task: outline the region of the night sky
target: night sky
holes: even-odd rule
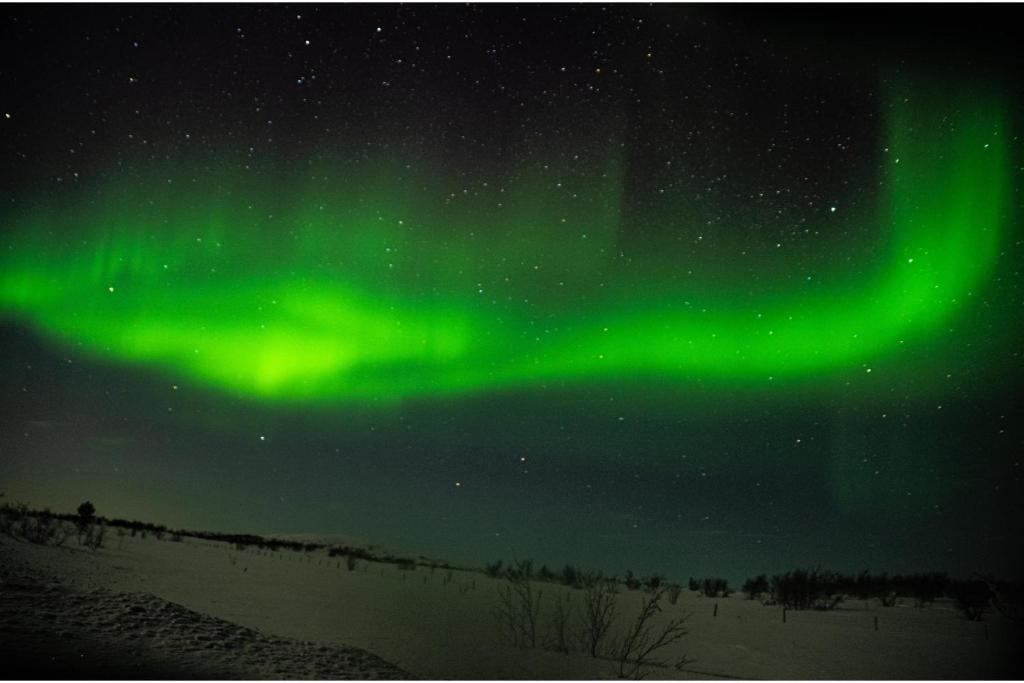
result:
[[[9,499],[70,511],[88,497],[102,514],[219,531],[341,534],[470,564],[514,556],[556,566],[571,562],[609,571],[732,578],[819,564],[836,570],[990,572],[1012,577],[1022,571],[1022,274],[1020,84],[1013,57],[1011,7],[570,5],[4,6],[0,74],[0,488]]]

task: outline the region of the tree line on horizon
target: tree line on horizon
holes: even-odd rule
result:
[[[940,598],[951,598],[968,619],[978,621],[990,604],[1010,618],[1019,620],[1024,611],[1020,606],[1024,592],[1021,584],[978,575],[965,579],[955,579],[942,572],[903,574],[872,574],[866,570],[854,575],[816,568],[795,570],[771,576],[761,574],[747,579],[741,589],[748,599],[760,599],[765,605],[778,605],[788,609],[833,610],[847,598],[862,600],[877,599],[884,607],[891,607],[906,599],[923,608]],[[14,539],[45,545],[63,546],[70,536],[77,536],[79,544],[94,550],[103,547],[106,528],[114,528],[121,537],[129,530],[132,536],[152,534],[160,541],[169,533],[170,540],[179,542],[186,537],[232,544],[241,552],[251,547],[270,552],[286,550],[309,553],[325,549],[331,558],[343,556],[349,564],[357,560],[394,564],[405,572],[420,566],[450,570],[456,568],[446,562],[375,553],[365,548],[298,541],[248,534],[172,529],[160,524],[99,516],[91,502],[86,501],[73,513],[56,513],[47,509],[35,510],[22,503],[0,503],[0,532]],[[557,583],[576,589],[585,589],[597,583],[654,593],[666,588],[669,603],[675,604],[682,587],[659,574],[641,577],[628,570],[622,579],[569,564],[557,571],[543,565],[535,571],[532,559],[506,564],[499,560],[483,567],[482,571],[489,577]],[[687,585],[690,590],[706,597],[728,597],[734,592],[726,579],[715,577],[691,578]]]
[[[384,553],[373,553],[369,549],[345,545],[341,546],[315,542],[306,542],[249,534],[180,529],[170,529],[165,525],[98,515],[91,501],[84,501],[75,513],[54,512],[47,508],[40,510],[30,508],[24,503],[0,503],[0,532],[14,539],[45,545],[63,546],[71,532],[61,523],[68,523],[77,530],[88,530],[88,536],[82,544],[95,549],[103,546],[104,536],[107,528],[117,529],[120,536],[130,531],[131,537],[153,535],[158,541],[169,535],[171,541],[180,542],[185,537],[230,544],[240,551],[253,548],[269,552],[289,551],[305,553],[326,550],[330,557],[344,556],[353,560],[394,564],[406,569],[421,566],[437,569],[454,569],[449,563],[425,558],[416,559]]]
[[[816,568],[794,570],[774,575],[761,574],[747,579],[741,589],[748,599],[760,599],[764,605],[775,605],[794,610],[833,610],[849,598],[861,600],[878,600],[883,607],[892,607],[911,599],[915,607],[923,608],[942,598],[952,599],[957,607],[968,620],[979,621],[990,605],[1009,618],[1019,620],[1024,611],[1021,607],[1024,590],[1021,584],[979,575],[964,579],[954,578],[943,572],[926,572],[906,574],[873,574],[866,570],[854,575]],[[561,584],[574,589],[584,589],[599,581],[631,590],[642,590],[651,593],[667,587],[672,605],[676,603],[681,587],[658,574],[640,578],[628,570],[622,579],[567,564],[558,572],[543,565],[534,572],[532,559],[507,564],[499,560],[485,565],[484,573],[490,577],[517,580],[526,579]],[[735,593],[726,579],[718,577],[691,578],[687,582],[689,590],[705,597],[726,598]]]

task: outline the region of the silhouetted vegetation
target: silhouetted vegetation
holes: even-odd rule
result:
[[[617,597],[613,589],[613,582],[605,578],[599,573],[587,575],[581,579],[583,586],[584,609],[581,616],[582,640],[587,652],[593,657],[597,657],[600,651],[600,647],[617,615],[616,604]]]
[[[961,581],[950,579],[946,574],[934,572],[891,576],[887,574],[873,575],[865,570],[856,576],[818,569],[809,570],[799,569],[784,574],[773,576],[770,582],[768,602],[792,609],[832,609],[842,601],[844,596],[851,596],[863,600],[877,599],[883,607],[894,607],[904,599],[913,600],[915,607],[926,607],[940,597],[954,598],[968,619],[979,619],[981,610],[987,606],[991,593],[985,580]],[[743,588],[750,598],[763,593],[763,575],[747,581]]]
[[[77,507],[78,522],[80,526],[84,526],[94,522],[95,514],[95,508],[90,501],[85,501]]]
[[[30,510],[27,505],[19,503],[0,506],[0,531],[13,539],[41,545],[63,546],[70,534],[67,524],[48,509],[37,511]]]
[[[507,578],[520,580],[533,578],[533,560],[528,559],[514,562],[506,568],[505,574]]]
[[[833,609],[848,595],[864,600],[877,599],[882,606],[892,606],[911,599],[916,607],[925,607],[940,598],[950,598],[968,620],[980,620],[990,607],[1010,619],[1022,619],[1022,586],[981,576],[961,581],[936,572],[901,575],[873,574],[867,571],[848,576],[833,571],[799,569],[769,578],[763,574],[747,579],[742,588],[749,599],[764,598],[767,604],[777,604],[793,609]],[[116,531],[121,544],[128,530],[132,536],[152,534],[157,538],[181,543],[184,537],[231,544],[241,550],[252,548],[273,552],[284,550],[309,553],[325,549],[330,557],[344,556],[348,570],[355,570],[358,560],[395,564],[405,572],[420,566],[452,570],[446,562],[371,553],[369,549],[263,537],[257,535],[169,529],[164,525],[98,516],[92,502],[84,501],[73,514],[30,509],[26,504],[8,503],[0,504],[0,533],[17,541],[62,547],[75,530],[81,546],[95,550],[103,547],[108,526]],[[483,572],[492,577],[503,576],[511,581],[509,588],[529,585],[531,581],[557,582],[584,592],[583,609],[574,614],[567,601],[554,615],[549,647],[564,652],[572,640],[566,626],[573,613],[581,624],[580,644],[595,657],[599,649],[616,615],[615,601],[619,583],[633,590],[644,588],[649,595],[667,596],[670,603],[675,605],[682,588],[655,574],[641,580],[629,570],[622,581],[566,564],[558,574],[544,565],[535,574],[531,559],[506,566],[500,561],[486,565]],[[732,593],[725,578],[689,578],[688,588],[709,597],[726,597]],[[530,633],[530,643],[536,643],[536,613],[527,611],[533,615]]]
[[[103,523],[89,524],[80,534],[79,540],[82,545],[93,550],[103,547],[106,533],[106,527]]]
[[[640,612],[629,628],[617,653],[619,678],[642,678],[642,666],[665,666],[665,663],[654,658],[656,652],[680,640],[688,632],[683,626],[686,617],[673,619],[659,630],[653,630],[652,620],[655,614],[661,612],[660,601],[667,589],[655,589],[646,593],[642,599]]]
[[[644,579],[643,583],[644,589],[650,592],[657,592],[662,586],[665,580],[662,576],[655,574]]]
[[[706,597],[728,597],[732,592],[726,579],[713,577],[709,578],[699,579],[690,578],[689,581],[690,590],[696,590]]]
[[[571,652],[574,644],[570,628],[572,623],[574,611],[571,595],[556,596],[552,619],[546,642],[548,648],[558,652],[567,653]]]
[[[954,600],[957,607],[968,621],[981,621],[988,608],[991,596],[989,587],[983,580],[971,579],[972,580],[955,581],[950,584],[950,593]]]
[[[516,563],[506,571],[507,584],[499,589],[499,603],[496,609],[496,615],[503,632],[512,644],[521,648],[535,648],[537,643],[537,629],[542,591],[534,591],[531,579],[532,561],[526,560]]]
[[[984,582],[989,589],[991,606],[1005,618],[1018,622],[1024,620],[1024,586],[1020,582],[1012,583],[1004,581],[999,581],[990,576],[977,576],[978,580]]]
[[[840,590],[840,578],[838,574],[817,569],[809,570],[797,569],[782,575],[773,576],[771,582],[772,601],[787,608],[796,610],[811,609],[827,610],[835,608],[843,599]]]
[[[751,600],[760,598],[769,592],[769,582],[766,574],[761,574],[755,577],[749,578],[743,583],[742,590],[746,595]]]

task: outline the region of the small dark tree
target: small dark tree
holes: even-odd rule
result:
[[[77,509],[78,518],[77,523],[80,528],[84,527],[89,524],[93,523],[95,516],[95,506],[89,501],[84,501]]]
[[[769,584],[767,576],[763,573],[755,577],[747,579],[743,585],[742,590],[747,596],[747,598],[752,600],[757,598],[764,594],[768,593],[769,589]]]
[[[571,565],[567,565],[562,569],[561,580],[564,585],[575,588],[580,586],[580,571]]]
[[[647,592],[657,592],[662,585],[665,579],[661,576],[656,574],[649,577],[644,580],[644,587]]]

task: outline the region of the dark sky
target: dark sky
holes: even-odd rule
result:
[[[1021,573],[1022,334],[1020,89],[1012,56],[1011,9],[994,6],[735,6],[663,5],[3,6],[0,78],[0,350],[0,488],[12,499],[69,511],[89,497],[101,514],[225,531],[340,533],[475,564],[501,557],[684,577],[716,573],[733,579],[810,564],[845,570]]]

